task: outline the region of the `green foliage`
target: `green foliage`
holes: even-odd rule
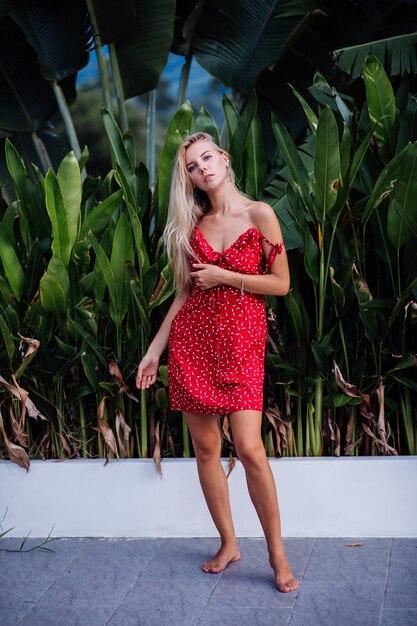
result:
[[[280,301],[267,297],[270,328],[267,360],[265,441],[269,454],[304,455],[417,453],[415,369],[417,273],[416,167],[417,141],[408,141],[416,111],[401,85],[395,93],[377,61],[370,56],[366,63],[367,100],[362,109],[330,88],[323,77],[318,75],[313,88],[319,102],[318,116],[304,103],[310,129],[298,147],[278,116],[271,121],[279,149],[272,167],[266,162],[254,93],[240,115],[227,97],[223,100],[227,132],[225,146],[230,151],[241,191],[270,203],[280,219],[291,268],[291,292]],[[190,454],[185,423],[179,424],[169,411],[165,354],[155,390],[135,392],[136,366],[168,309],[174,287],[161,238],[165,220],[175,151],[186,134],[202,128],[218,138],[219,132],[209,113],[203,110],[196,116],[189,102],[178,109],[169,126],[162,149],[156,190],[150,191],[146,169],[138,160],[130,132],[122,133],[109,110],[102,108],[103,121],[112,150],[113,167],[103,181],[90,176],[81,182],[80,164],[70,152],[55,173],[28,169],[12,144],[6,141],[6,159],[18,198],[0,215],[0,356],[6,364],[3,379],[17,382],[34,404],[26,421],[19,421],[26,437],[13,433],[14,441],[27,447],[30,454],[45,457],[92,456],[152,456],[159,440],[164,454]],[[15,417],[20,413],[19,389],[4,385],[4,405]],[[397,113],[400,102],[407,116]]]

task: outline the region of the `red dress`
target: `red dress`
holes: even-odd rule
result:
[[[264,296],[224,285],[202,290],[193,284],[191,292],[172,321],[168,344],[168,382],[171,408],[197,414],[225,414],[240,410],[263,410],[264,359],[267,334],[267,323]],[[283,243],[272,244],[254,227],[249,228],[238,237],[232,245],[221,253],[213,249],[208,243],[196,225],[189,243],[202,263],[212,264],[242,274],[264,274],[271,266],[277,254],[282,252]],[[272,247],[268,259],[263,255],[262,239]],[[195,260],[189,258],[190,268]]]

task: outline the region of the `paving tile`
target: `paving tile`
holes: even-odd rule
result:
[[[352,581],[368,583],[381,581],[385,582],[388,570],[392,539],[386,539],[330,538],[326,539],[316,539],[304,576],[304,581],[309,582],[348,582]],[[363,544],[359,547],[346,547],[352,543]]]
[[[82,607],[46,605],[42,606],[36,605],[32,609],[18,625],[21,626],[105,626],[114,611],[114,607],[92,606],[86,607]]]
[[[255,571],[260,571],[271,576],[272,570],[269,564],[267,546],[265,539],[258,539],[247,538],[239,540],[242,558],[241,563],[245,562],[247,566]],[[300,580],[302,579],[312,552],[315,540],[303,538],[287,538],[283,540],[287,557],[291,566],[294,576]]]
[[[351,583],[341,582],[312,583],[303,581],[290,621],[288,626],[379,626],[383,601],[384,585],[380,583],[365,583],[356,581]]]
[[[417,564],[417,538],[394,538],[393,540],[391,556],[391,560],[410,560]]]
[[[158,551],[149,561],[141,575],[141,580],[202,580],[207,581],[211,579],[211,583],[213,587],[218,583],[213,579],[218,577],[207,573],[202,570],[202,564],[218,550],[220,544],[218,539],[214,538],[191,538],[187,539],[172,539],[170,540],[162,539],[160,547]]]
[[[131,589],[108,623],[109,626],[194,626],[202,612],[212,591],[212,584],[202,581],[196,581],[191,585],[186,581],[145,581],[139,580]]]
[[[197,626],[223,626],[227,624],[242,626],[288,626],[291,614],[291,609],[267,609],[247,608],[241,609],[237,608],[229,609],[215,608],[209,607],[204,610],[200,619],[197,623]]]
[[[391,563],[390,570],[387,582],[386,589],[384,608],[389,609],[417,609],[417,575],[414,570],[412,575],[408,577],[406,565],[401,566]]]
[[[397,609],[389,610],[383,610],[382,619],[380,626],[417,626],[417,609]]]
[[[26,602],[20,598],[18,601],[13,601],[13,599],[0,601],[0,626],[15,626],[35,604],[32,602]]]
[[[290,608],[294,603],[299,590],[286,593],[281,593],[276,589],[272,569],[264,564],[258,568],[255,562],[243,560],[230,564],[223,574],[210,598],[208,605],[214,609],[219,607],[228,609],[241,608],[265,608]]]
[[[164,538],[159,540],[160,544],[158,552],[158,556],[163,555],[178,555],[179,553],[196,554],[196,558],[203,559],[201,563],[217,552],[220,546],[220,540],[214,537],[208,538],[196,538],[174,538],[170,539]]]
[[[45,545],[55,552],[47,552],[37,549],[30,552],[5,552],[1,561],[0,576],[0,603],[15,604],[22,602],[36,602],[39,598],[69,564],[89,544],[89,539],[82,538],[78,539],[60,539]],[[18,549],[23,539],[8,539],[0,544],[8,549]],[[36,539],[28,539],[23,549],[28,549],[40,544],[42,540]]]
[[[93,539],[86,547],[64,570],[49,588],[39,601],[40,605],[55,605],[90,606],[117,606],[142,572],[150,559],[152,555],[142,556],[141,549],[143,545],[141,540],[123,540]]]

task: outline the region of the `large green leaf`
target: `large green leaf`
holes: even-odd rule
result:
[[[13,293],[17,300],[20,300],[22,295],[24,280],[24,273],[19,260],[15,251],[9,240],[1,227],[0,229],[0,256],[3,266],[4,272]]]
[[[341,174],[340,169],[340,159],[338,129],[334,116],[330,108],[326,107],[319,119],[316,136],[316,146],[314,158],[314,184],[315,200],[320,218],[322,223],[336,201],[338,188]]]
[[[409,240],[412,232],[408,224],[404,219],[403,213],[413,223],[417,221],[417,141],[405,155],[401,163],[401,169],[394,189],[391,196],[391,200],[388,211],[387,231],[388,237],[391,242],[397,249]]]
[[[254,87],[256,78],[260,71],[269,65],[279,57],[283,45],[299,19],[292,17],[276,19],[283,1],[258,0],[255,4],[252,0],[228,0],[227,6],[212,2],[206,2],[203,7],[195,29],[192,43],[194,52],[201,66],[228,86],[248,92]]]
[[[158,230],[162,230],[165,225],[173,164],[175,160],[178,149],[189,132],[191,128],[193,119],[193,112],[189,103],[184,103],[173,117],[167,130],[166,137],[161,154],[159,163],[157,189],[158,189]]]
[[[98,204],[93,209],[82,222],[79,235],[79,240],[84,239],[90,231],[95,234],[101,232],[106,226],[110,220],[116,209],[119,205],[123,194],[122,190],[118,190]]]
[[[336,58],[335,62],[337,67],[348,73],[353,78],[358,78],[362,73],[362,69],[368,54],[372,52],[384,66],[387,73],[392,76],[408,74],[413,75],[417,74],[417,33],[395,36],[335,50]]]
[[[272,119],[272,126],[281,153],[291,173],[294,183],[299,191],[304,204],[309,208],[312,204],[310,199],[311,185],[309,177],[296,146],[290,134],[278,117],[273,114]]]
[[[22,159],[13,144],[6,138],[5,147],[7,166],[14,183],[17,197],[19,202],[20,230],[27,249],[31,248],[31,242],[37,239],[41,240],[50,235],[51,229],[48,220],[47,214],[37,187],[32,181],[26,168],[23,163]]]
[[[263,150],[262,133],[262,129],[258,118],[256,115],[252,120],[246,142],[247,159],[246,157],[246,171],[245,192],[254,199],[258,199],[264,185],[267,171],[267,165]]]
[[[46,205],[47,211],[51,221],[53,234],[52,249],[55,255],[59,257],[66,268],[69,262],[71,251],[71,244],[67,214],[64,203],[61,191],[56,175],[50,170],[45,177],[45,185]]]
[[[78,162],[73,152],[70,152],[62,161],[57,173],[57,177],[62,197],[67,218],[70,247],[72,249],[77,239],[80,224],[81,214],[80,210],[82,195],[82,184]]]
[[[232,164],[238,185],[242,187],[243,181],[243,157],[249,131],[256,112],[257,104],[257,99],[254,91],[250,96],[239,118],[234,132],[231,138],[229,150]]]
[[[375,138],[380,150],[381,158],[385,164],[391,159],[394,154],[395,144],[395,122],[396,116],[394,92],[391,84],[379,60],[371,52],[368,56],[363,69],[367,98],[368,111],[371,122],[376,124],[375,133]]]
[[[410,149],[409,144],[386,165],[378,177],[374,185],[373,191],[368,200],[361,217],[362,223],[366,224],[373,211],[393,190],[400,172],[401,172],[402,162],[406,154]]]
[[[12,332],[8,324],[7,317],[3,313],[2,309],[0,307],[0,331],[6,350],[9,361],[11,364],[15,350],[15,344],[14,344]]]
[[[10,17],[0,17],[0,129],[27,131],[37,130],[43,127],[57,109],[56,103],[50,83],[41,76],[37,56],[34,50],[26,40],[22,31]]]
[[[128,32],[114,43],[123,84],[125,98],[130,98],[148,92],[156,87],[161,73],[166,64],[174,30],[175,0],[134,0],[135,10],[135,19]],[[119,11],[119,6],[114,4],[115,13]]]
[[[60,317],[66,313],[69,285],[69,279],[67,271],[59,256],[53,255],[47,269],[40,282],[40,291],[42,306],[44,310],[52,313]]]
[[[135,0],[118,0],[117,4],[112,0],[91,0],[100,37],[102,44],[107,44],[112,43],[125,36],[135,22],[136,17]]]
[[[27,40],[36,51],[41,72],[44,77],[49,80],[60,80],[74,74],[88,63],[89,55],[87,51],[87,45],[90,37],[89,30],[88,16],[84,0],[60,0],[56,2],[46,2],[42,0],[21,0],[17,2],[9,2],[11,16],[23,31]]]
[[[129,303],[129,278],[126,265],[133,262],[134,258],[131,231],[126,217],[123,213],[119,219],[114,235],[110,264],[114,279],[114,299],[117,304],[117,309],[115,312],[115,319],[121,322],[126,314]]]

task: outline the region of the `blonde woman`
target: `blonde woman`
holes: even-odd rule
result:
[[[217,146],[209,135],[200,132],[189,136],[179,149],[173,171],[168,217],[163,239],[173,268],[177,294],[160,328],[139,365],[136,382],[138,388],[147,389],[156,381],[160,356],[168,346],[168,382],[172,409],[183,411],[191,434],[201,486],[210,512],[220,535],[221,543],[219,551],[202,565],[204,572],[219,573],[231,562],[239,560],[240,554],[231,514],[227,480],[220,461],[221,440],[218,422],[218,415],[229,414],[236,452],[244,467],[250,496],[258,514],[267,542],[270,564],[274,572],[276,587],[282,592],[294,591],[300,584],[292,575],[281,536],[280,516],[275,484],[261,437],[264,366],[267,325],[264,294],[283,295],[289,291],[289,270],[279,222],[272,208],[267,204],[247,199],[236,187],[228,153]]]

